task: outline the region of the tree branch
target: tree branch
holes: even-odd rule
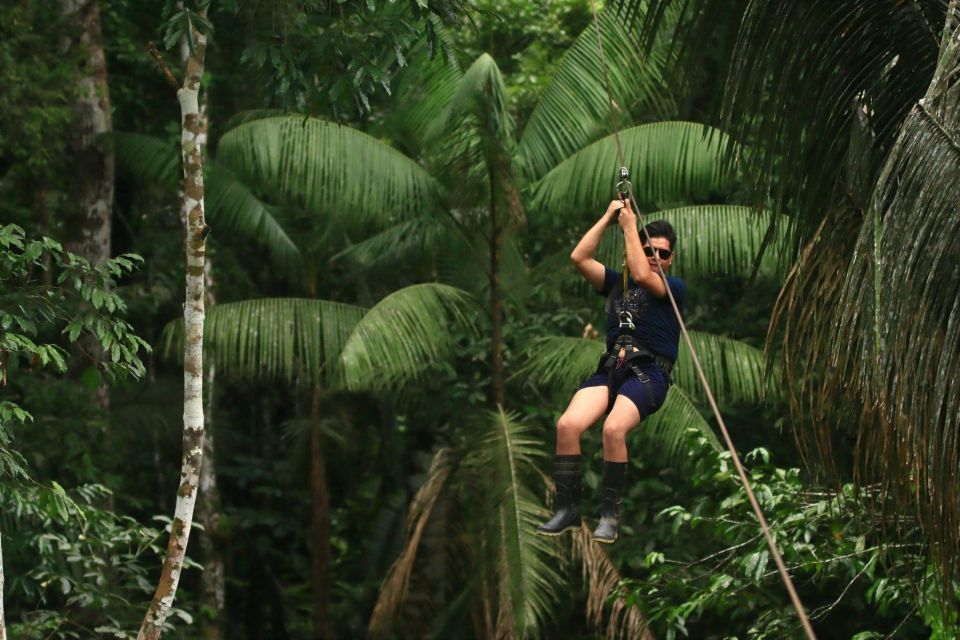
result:
[[[179,90],[180,85],[174,74],[166,63],[156,45],[154,42],[150,41],[146,46],[147,51],[155,61],[163,74],[168,84],[175,91]]]

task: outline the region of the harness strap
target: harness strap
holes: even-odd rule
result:
[[[642,370],[639,360],[652,363],[663,371],[668,384],[672,384],[671,373],[674,362],[668,358],[654,354],[643,346],[636,343],[631,335],[620,335],[604,359],[604,369],[607,373],[608,402],[607,411],[611,410],[615,401],[616,393],[615,385],[616,371],[621,367],[627,366],[641,384],[647,385],[650,381],[650,377]],[[620,359],[619,354],[622,348],[625,352],[624,358]]]

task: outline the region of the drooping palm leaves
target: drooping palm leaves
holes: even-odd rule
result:
[[[670,222],[678,235],[677,256],[670,274],[685,278],[703,277],[719,274],[733,278],[748,278],[754,269],[756,261],[764,250],[759,267],[759,274],[769,277],[781,277],[784,269],[788,220],[783,216],[777,216],[767,211],[757,211],[749,207],[738,205],[698,205],[651,212],[644,216],[645,224],[661,218]],[[620,265],[623,254],[623,234],[605,234],[597,253],[597,259],[609,265]],[[773,240],[764,249],[763,245],[772,223],[776,223],[773,233]]]
[[[951,12],[944,29],[939,62],[926,94],[908,114],[881,174],[839,287],[834,290],[837,304],[826,320],[835,332],[833,341],[821,333],[813,343],[813,358],[825,357],[829,367],[824,386],[828,393],[844,392],[862,407],[857,436],[861,444],[861,472],[865,481],[877,480],[902,505],[912,505],[949,577],[960,565],[960,518],[955,479],[960,463],[960,444],[956,435],[960,422],[960,402],[955,381],[960,369],[960,289],[958,276],[960,217],[960,101],[957,76],[960,71],[960,15]]]
[[[396,220],[407,218],[424,209],[437,207],[442,191],[435,179],[420,166],[388,145],[355,129],[310,117],[284,116],[267,118],[244,123],[223,135],[218,148],[218,158],[248,183],[257,186],[292,205],[316,213],[362,221],[384,222],[389,216]]]
[[[470,585],[468,592],[474,606],[491,612],[491,628],[485,630],[488,637],[518,638],[535,636],[545,623],[562,583],[554,562],[554,549],[551,540],[535,535],[535,527],[546,515],[536,496],[540,482],[537,461],[543,454],[540,439],[514,415],[500,411],[486,414],[475,423],[478,446],[464,451],[458,464],[448,460],[442,465],[435,464],[414,501],[409,519],[411,531],[407,545],[385,580],[370,624],[371,636],[382,637],[389,633],[391,621],[404,605],[405,587],[412,573],[425,526],[445,526],[465,537],[449,536],[447,543],[472,556],[468,562],[450,570],[469,573],[460,576],[459,581]],[[430,509],[444,485],[449,499],[464,502],[450,511],[468,519],[456,523],[428,521]]]
[[[622,576],[606,553],[603,546],[595,543],[589,528],[584,524],[572,537],[572,546],[574,557],[580,557],[584,580],[588,588],[587,617],[598,628],[606,628],[604,636],[607,640],[653,640],[653,636],[643,616],[637,608],[629,605],[622,597],[611,600],[612,594],[618,589]]]
[[[855,425],[861,481],[880,481],[888,493],[899,498],[900,511],[916,513],[947,576],[960,567],[960,509],[955,488],[960,452],[955,434],[960,410],[955,383],[960,326],[957,322],[957,231],[958,137],[956,1],[870,2],[842,1],[800,3],[756,2],[736,4],[740,29],[728,76],[722,119],[738,138],[755,141],[757,183],[796,213],[798,237],[805,247],[782,295],[771,340],[783,340],[786,373],[799,395],[792,404],[799,417],[810,417],[813,424],[799,439],[831,468],[835,438],[848,423]],[[692,32],[710,27],[706,16],[732,7],[728,2],[691,0]]]
[[[517,158],[529,180],[541,177],[563,160],[601,136],[611,133],[610,109],[597,50],[596,34],[592,25],[581,33],[572,47],[564,54],[551,81],[528,120],[518,144]],[[634,123],[637,116],[660,119],[672,116],[676,109],[661,73],[665,66],[664,54],[658,50],[645,57],[638,49],[624,44],[629,41],[629,34],[617,16],[608,11],[603,11],[600,20],[612,96],[620,111],[614,115],[619,127],[625,127]]]
[[[275,212],[229,170],[212,159],[206,159],[205,164],[205,195],[206,217],[217,238],[224,242],[252,239],[268,248],[275,263],[291,273],[300,262],[298,249],[276,217]],[[111,135],[117,165],[139,182],[158,185],[175,192],[180,182],[180,154],[176,144],[169,144],[158,138],[142,134],[117,132]]]
[[[305,388],[321,383],[325,387],[375,390],[400,387],[415,380],[432,365],[450,356],[458,331],[469,332],[473,325],[470,311],[473,303],[467,293],[446,285],[422,284],[404,288],[390,295],[370,309],[331,301],[301,298],[255,299],[216,305],[208,315],[205,328],[206,348],[216,359],[218,370],[229,376],[284,380]],[[164,334],[168,352],[183,337],[179,323],[171,323]]]
[[[772,208],[782,212],[787,204],[799,212],[797,232],[807,239],[838,194],[846,193],[844,165],[851,130],[857,119],[855,106],[869,110],[877,152],[870,159],[869,173],[875,178],[912,102],[922,95],[935,65],[946,0],[918,0],[907,2],[848,0],[817,0],[810,2],[731,2],[724,0],[683,0],[683,13],[689,17],[676,31],[682,66],[694,64],[699,42],[721,24],[738,25],[736,43],[727,60],[726,85],[718,124],[737,140],[755,151],[750,169],[761,197],[773,191]],[[662,1],[617,0],[622,15],[640,16],[647,40],[657,32],[664,8],[677,5]]]
[[[630,171],[634,193],[641,211],[647,211],[708,200],[711,195],[721,191],[729,184],[730,174],[724,172],[716,159],[728,146],[726,135],[699,124],[684,122],[663,122],[633,127],[620,132],[626,165]],[[614,136],[607,136],[575,153],[552,169],[532,187],[533,209],[541,216],[582,220],[589,211],[590,218],[599,214],[613,197],[612,189],[619,172]]]
[[[450,449],[441,449],[436,452],[426,479],[419,489],[411,502],[407,518],[407,538],[404,549],[389,570],[368,625],[370,636],[374,638],[388,637],[394,620],[407,595],[407,589],[424,533],[440,494],[444,491],[453,471],[454,455]]]
[[[341,360],[348,388],[376,391],[386,388],[396,388],[419,378],[425,370],[425,363],[441,361],[453,352],[457,335],[452,329],[459,327],[469,330],[474,327],[475,301],[464,291],[442,284],[421,284],[404,288],[386,297],[366,313],[354,328],[342,351]]]

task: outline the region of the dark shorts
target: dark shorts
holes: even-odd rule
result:
[[[630,367],[624,365],[615,370],[614,379],[614,387],[616,396],[624,396],[634,403],[638,410],[642,420],[656,412],[663,404],[666,398],[669,387],[669,383],[663,370],[659,367],[652,363],[637,366],[644,375],[647,381],[643,383]],[[608,374],[601,366],[596,372],[581,383],[578,389],[600,386],[606,387],[608,383]]]

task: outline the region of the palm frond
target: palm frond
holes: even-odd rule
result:
[[[750,207],[733,205],[700,205],[653,212],[644,216],[645,224],[657,219],[668,220],[677,232],[677,255],[671,270],[671,274],[686,278],[725,276],[732,278],[745,278],[751,275],[755,266],[759,267],[758,274],[770,277],[782,277],[785,270],[789,218],[766,211],[758,211]],[[620,265],[623,254],[623,233],[605,233],[597,251],[597,259],[607,265]],[[764,247],[764,241],[772,226],[773,239]],[[756,266],[756,260],[761,257],[761,247],[764,251],[760,263]]]
[[[356,262],[364,268],[387,267],[408,261],[415,256],[427,255],[434,256],[441,246],[449,244],[451,234],[456,233],[448,219],[442,216],[424,212],[423,214],[397,223],[367,238],[349,246],[334,256],[334,259],[344,259]]]
[[[210,159],[204,162],[206,193],[206,217],[217,238],[229,241],[231,234],[255,240],[268,248],[275,263],[292,273],[300,262],[298,249],[267,205],[257,198],[248,187],[226,168]],[[174,191],[178,188],[181,177],[179,147],[154,136],[134,133],[114,132],[111,137],[118,167],[140,182],[154,184]]]
[[[517,148],[517,158],[529,179],[541,177],[561,161],[601,136],[611,133],[610,109],[598,53],[596,31],[591,22],[563,56],[554,75],[527,122]],[[600,22],[611,92],[618,109],[615,116],[621,129],[634,123],[633,113],[668,119],[676,109],[661,74],[665,64],[662,51],[654,51],[647,57],[629,44],[629,33],[612,11],[606,10],[601,13]]]
[[[703,437],[709,446],[718,451],[723,450],[723,446],[709,424],[680,385],[672,385],[663,406],[655,413],[644,421],[638,428],[642,446],[646,451],[655,452],[658,460],[666,463],[677,462],[684,458],[690,441],[690,432],[694,431],[699,437]]]
[[[765,198],[772,192],[774,210],[796,209],[798,213],[797,229],[802,239],[808,239],[826,211],[836,202],[837,194],[857,193],[844,166],[852,132],[858,126],[855,106],[869,110],[873,141],[868,170],[873,185],[910,106],[921,97],[937,63],[938,35],[946,14],[947,0],[917,0],[909,2],[866,2],[850,0],[783,3],[774,1],[685,0],[683,8],[690,19],[675,33],[687,51],[683,65],[695,65],[698,44],[721,24],[737,29],[736,44],[722,63],[728,68],[719,124],[737,140],[749,140],[756,153],[747,170],[755,176],[756,193]],[[671,4],[663,1],[618,0],[621,9],[649,9],[648,16],[654,16]],[[656,20],[646,19],[645,30],[648,38],[656,34]]]
[[[406,287],[389,295],[368,311],[358,323],[344,346],[340,360],[347,388],[374,390],[399,387],[419,379],[434,365],[451,356],[457,341],[461,335],[473,329],[475,309],[473,300],[466,292],[446,285],[428,283]]]
[[[175,191],[178,187],[182,175],[180,150],[176,144],[150,135],[126,132],[114,132],[108,137],[114,153],[116,165],[121,172],[130,176],[137,182],[157,185]]]
[[[765,372],[765,354],[762,350],[731,338],[698,331],[690,331],[690,337],[718,403],[759,403],[768,392],[774,394],[775,390]],[[674,381],[689,393],[690,397],[702,401],[705,396],[685,342],[681,340],[678,360],[673,371]]]
[[[500,220],[519,220],[523,213],[515,185],[515,174],[512,158],[515,146],[513,121],[508,109],[505,85],[499,69],[491,56],[483,54],[474,61],[459,81],[442,117],[436,121],[428,134],[442,151],[439,155],[444,163],[437,168],[437,173],[448,187],[455,204],[473,206],[478,202],[484,202],[501,214]]]
[[[960,461],[960,398],[955,381],[960,373],[960,248],[956,242],[960,229],[960,83],[960,17],[956,1],[944,32],[940,60],[926,95],[910,112],[888,157],[859,234],[839,294],[839,302],[832,315],[833,341],[821,340],[813,357],[826,356],[829,367],[825,386],[829,393],[842,393],[864,408],[858,422],[859,461],[863,482],[879,481],[885,491],[896,498],[901,509],[914,511],[938,556],[948,588],[960,567],[960,542],[956,535],[956,523],[960,521],[960,503],[954,480]]]
[[[642,211],[650,211],[709,199],[726,188],[729,182],[729,173],[722,172],[719,157],[729,145],[727,136],[703,125],[687,122],[662,122],[634,127],[621,132],[626,164],[630,172],[635,196]],[[619,170],[614,136],[607,136],[577,152],[555,167],[533,186],[531,211],[546,219],[582,220],[586,217],[595,218],[615,196],[614,187],[618,179]]]
[[[410,63],[399,72],[392,83],[396,97],[386,118],[388,131],[414,158],[429,154],[430,150],[427,144],[428,134],[437,121],[442,118],[456,90],[463,73],[456,61],[439,55],[429,56],[425,40],[411,54]],[[445,33],[441,25],[437,33]]]
[[[437,500],[448,484],[453,470],[454,455],[450,449],[442,448],[435,455],[426,479],[417,492],[411,504],[407,520],[407,540],[403,550],[388,572],[381,589],[368,625],[368,630],[370,638],[384,638],[389,637],[393,622],[406,597],[408,586],[421,541]]]
[[[439,136],[447,132],[467,118],[475,119],[477,132],[491,148],[503,152],[513,143],[513,121],[507,106],[506,89],[501,73],[493,58],[488,54],[482,54],[470,66],[457,83],[456,89],[448,103],[442,118],[434,123],[432,136]]]
[[[597,628],[607,628],[604,635],[607,640],[627,639],[640,640],[653,640],[653,636],[640,610],[619,596],[610,603],[612,594],[617,592],[622,576],[604,550],[604,546],[595,543],[589,528],[584,524],[572,537],[572,546],[575,557],[580,557],[584,580],[587,590],[586,612],[588,621]]]
[[[393,148],[366,134],[350,128],[310,117],[285,116],[260,119],[240,125],[223,136],[218,147],[218,159],[248,183],[258,187],[291,205],[317,214],[336,215],[362,223],[394,221],[437,206],[440,199],[440,186],[423,168]]]
[[[218,370],[228,376],[284,380],[305,388],[320,383],[331,388],[343,385],[339,360],[349,338],[366,312],[362,307],[322,300],[293,298],[268,298],[218,304],[208,310],[204,330],[205,352],[215,356]],[[167,352],[182,344],[182,321],[175,321],[166,326],[164,340]]]
[[[521,348],[519,355],[520,366],[513,375],[514,379],[526,379],[535,387],[544,389],[573,391],[581,382],[595,370],[605,349],[604,343],[599,340],[561,336],[544,336],[533,340]]]
[[[301,264],[300,251],[278,220],[272,209],[254,195],[252,191],[227,168],[213,161],[204,163],[207,168],[206,213],[210,226],[214,229],[215,237],[229,243],[231,234],[253,239],[267,247],[274,262],[288,273],[295,273]]]
[[[535,534],[536,527],[549,515],[538,500],[531,481],[540,477],[537,471],[537,460],[544,455],[542,443],[529,428],[519,423],[518,416],[499,411],[488,416],[475,449],[465,458],[465,464],[477,471],[473,476],[483,485],[482,492],[489,497],[490,507],[482,528],[492,546],[490,557],[498,577],[499,603],[496,626],[498,636],[525,637],[535,634],[546,622],[556,598],[560,577],[555,568],[554,549],[549,540]]]

